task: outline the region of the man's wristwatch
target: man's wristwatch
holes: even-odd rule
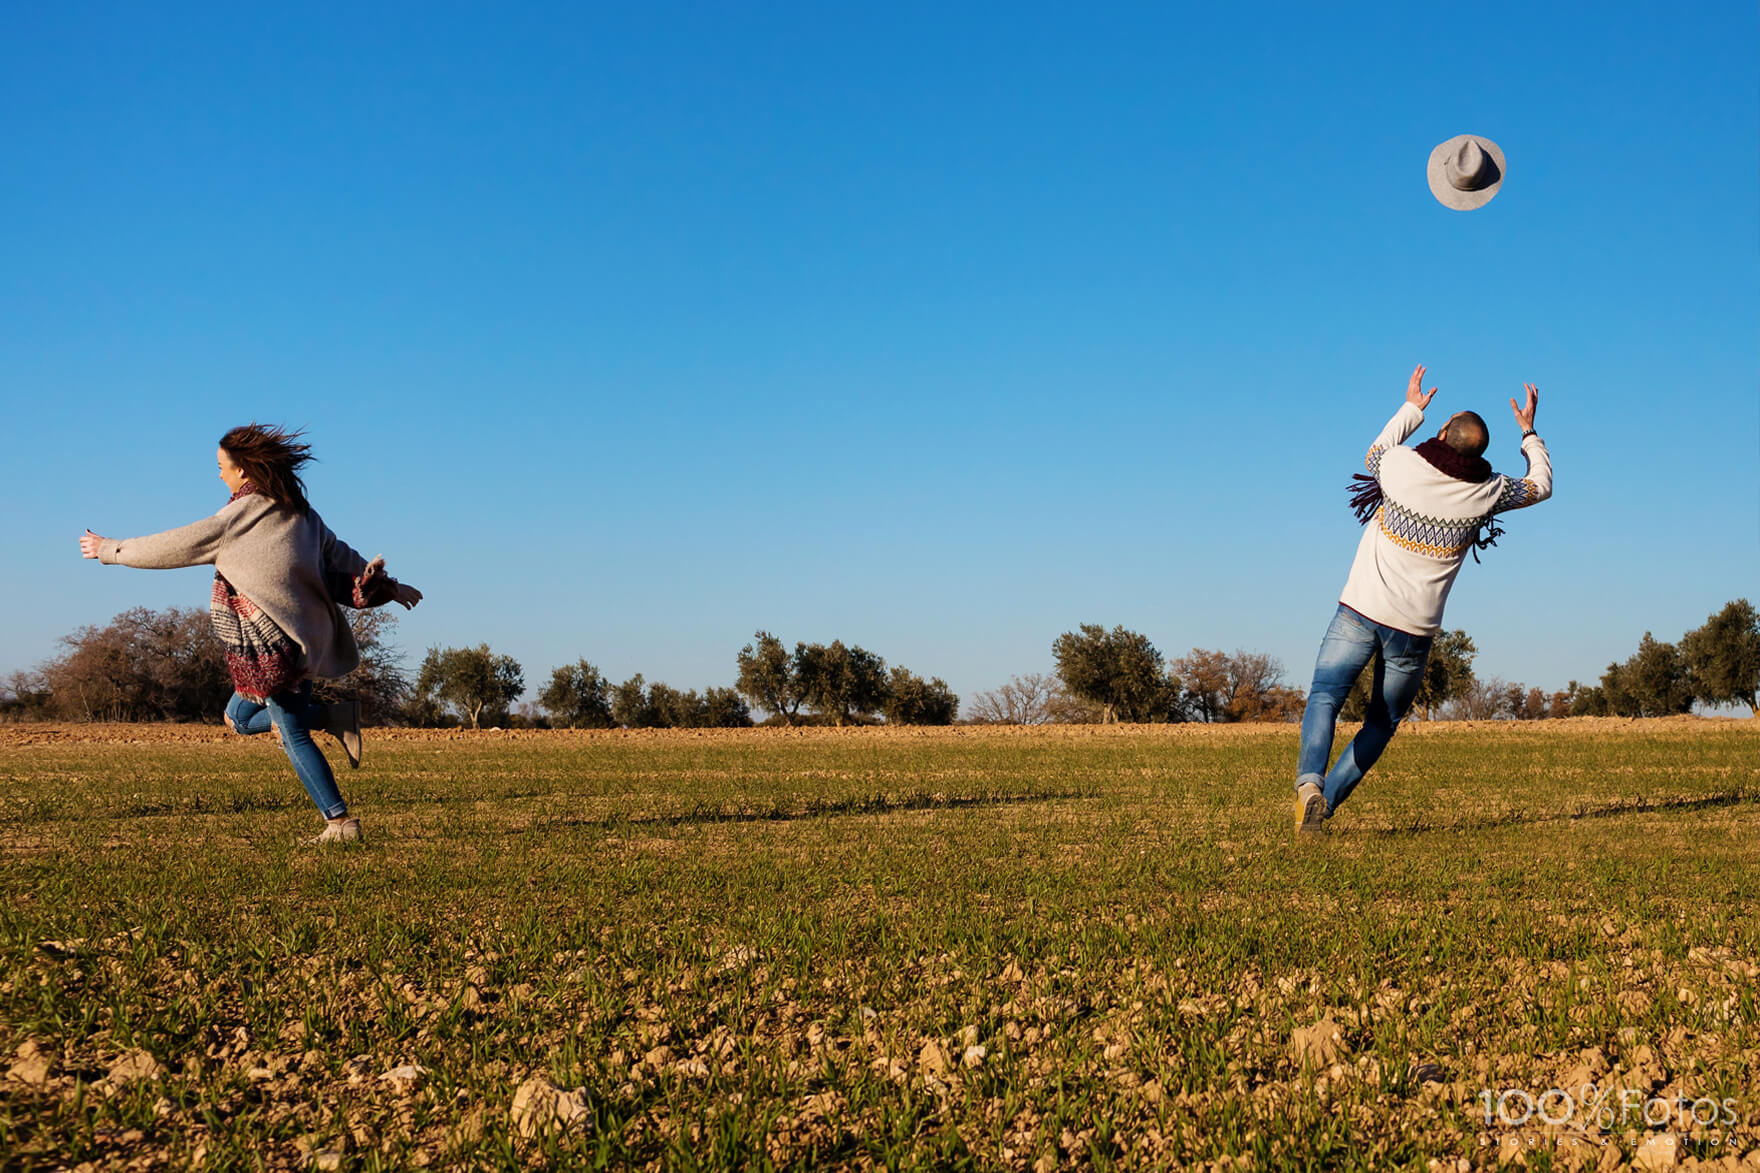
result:
[[[1536,429],[1532,428],[1527,428],[1522,434],[1521,438],[1525,440],[1527,437],[1537,435]]]

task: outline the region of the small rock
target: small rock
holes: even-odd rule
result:
[[[585,1127],[592,1115],[588,1093],[584,1087],[567,1090],[559,1087],[545,1077],[537,1076],[523,1082],[516,1088],[509,1114],[519,1136],[532,1139],[553,1131],[572,1130]]]
[[[1338,1024],[1329,1018],[1323,1018],[1310,1027],[1296,1029],[1292,1034],[1290,1048],[1292,1058],[1298,1066],[1307,1066],[1318,1068],[1329,1066],[1345,1053],[1342,1031]]]
[[[389,1070],[380,1075],[380,1081],[391,1085],[394,1090],[406,1095],[416,1090],[423,1084],[428,1073],[427,1069],[415,1064],[404,1064]]]
[[[345,1153],[336,1149],[323,1149],[314,1151],[309,1158],[309,1167],[321,1173],[331,1173],[342,1168]]]
[[[987,1050],[983,1045],[974,1044],[965,1048],[961,1060],[962,1067],[971,1068],[981,1066],[987,1056]]]
[[[9,1078],[17,1082],[29,1085],[40,1085],[47,1082],[52,1065],[48,1057],[40,1054],[33,1054],[15,1061],[8,1070]]]
[[[119,1087],[136,1080],[161,1078],[165,1073],[165,1068],[147,1051],[140,1049],[127,1051],[113,1063],[108,1072],[109,1083]]]
[[[1671,1133],[1658,1133],[1647,1136],[1634,1152],[1633,1165],[1640,1169],[1670,1169],[1676,1166],[1679,1154],[1679,1139]]]

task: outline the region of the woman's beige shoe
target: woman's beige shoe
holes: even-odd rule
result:
[[[325,830],[316,837],[303,841],[308,845],[319,845],[346,842],[357,842],[361,840],[361,830],[358,818],[349,818],[336,822],[327,822]]]
[[[360,724],[360,706],[358,701],[334,702],[327,705],[325,731],[339,740],[345,752],[351,768],[358,768],[361,762],[362,742]]]

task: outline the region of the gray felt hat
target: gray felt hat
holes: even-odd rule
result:
[[[1490,140],[1474,135],[1459,135],[1439,144],[1429,155],[1427,177],[1431,191],[1442,205],[1457,210],[1471,210],[1481,207],[1496,195],[1506,174],[1504,155],[1500,147]]]

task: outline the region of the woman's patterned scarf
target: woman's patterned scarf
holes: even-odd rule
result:
[[[223,647],[228,668],[235,690],[259,702],[298,683],[306,674],[301,648],[271,619],[216,571],[210,606],[211,624]],[[393,599],[397,583],[384,573],[383,558],[374,558],[358,578],[324,566],[326,586],[333,600],[359,609],[383,605]],[[259,492],[248,480],[229,499],[228,503]]]
[[[1469,456],[1456,451],[1438,438],[1433,437],[1415,446],[1415,452],[1434,468],[1451,478],[1474,484],[1483,483],[1495,475],[1489,462],[1480,456]],[[1360,524],[1366,524],[1380,509],[1384,499],[1377,475],[1355,474],[1349,487],[1350,504]],[[1471,541],[1475,562],[1479,561],[1478,552],[1495,544],[1502,531],[1494,516],[1488,514],[1479,524]]]

